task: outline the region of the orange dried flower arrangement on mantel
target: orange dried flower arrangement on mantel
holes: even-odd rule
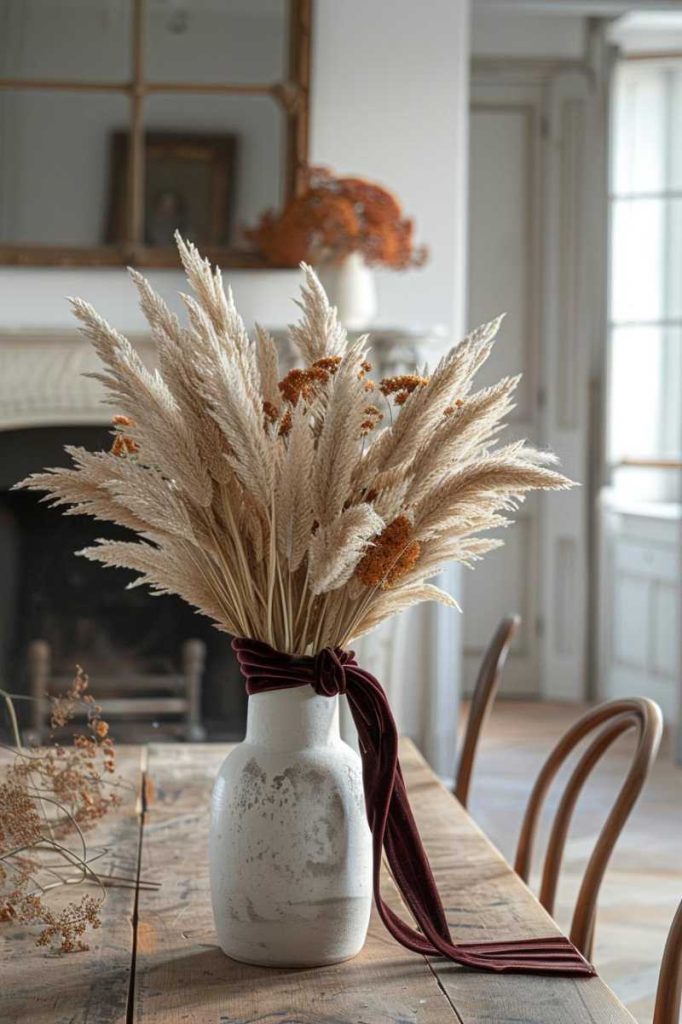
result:
[[[400,204],[394,195],[383,186],[358,177],[336,177],[328,168],[314,167],[309,169],[305,185],[301,193],[289,201],[282,212],[266,211],[256,228],[247,231],[247,237],[266,261],[274,266],[298,266],[302,260],[313,264],[340,262],[352,253],[360,253],[369,266],[380,265],[397,271],[423,265],[428,255],[427,249],[414,243],[414,225],[412,220],[404,217]]]

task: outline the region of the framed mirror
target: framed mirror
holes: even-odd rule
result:
[[[255,224],[264,209],[281,207],[299,188],[307,159],[310,64],[310,0],[0,0],[0,264],[177,266],[172,234],[176,227],[222,266],[255,267],[262,265],[244,240],[244,228]]]

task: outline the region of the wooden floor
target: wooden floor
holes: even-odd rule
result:
[[[652,777],[617,846],[601,894],[596,937],[595,962],[604,979],[641,1024],[650,1024],[659,964],[667,930],[682,894],[682,770],[672,763],[669,743],[665,741]],[[486,727],[473,780],[470,811],[482,828],[508,858],[513,858],[519,826],[528,793],[546,753],[562,732],[579,716],[580,709],[570,705],[499,701]],[[567,926],[577,888],[594,840],[626,767],[631,743],[625,736],[607,757],[607,763],[597,769],[581,801],[568,844],[557,914],[560,925]]]

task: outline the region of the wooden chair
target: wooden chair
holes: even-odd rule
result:
[[[502,619],[484,655],[478,675],[470,706],[460,757],[455,779],[454,794],[463,807],[467,807],[473,769],[481,732],[493,705],[513,638],[521,625],[520,615],[512,614]]]
[[[596,734],[579,759],[566,785],[553,821],[544,861],[539,899],[549,913],[553,915],[560,870],[569,827],[578,798],[591,771],[618,737],[633,728],[637,734],[636,747],[629,770],[598,838],[586,869],[578,895],[571,925],[570,939],[589,960],[592,954],[598,893],[611,853],[647,778],[659,746],[662,728],[661,711],[653,701],[643,698],[612,700],[587,711],[561,738],[542,768],[531,793],[522,825],[516,855],[515,870],[524,880],[528,880],[540,813],[550,786],[563,763],[579,743],[592,733]]]
[[[682,903],[680,903],[672,923],[664,950],[659,978],[654,1011],[653,1024],[678,1024],[682,1002]]]

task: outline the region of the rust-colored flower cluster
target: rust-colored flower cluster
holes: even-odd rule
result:
[[[119,428],[124,427],[135,427],[134,421],[128,416],[118,414],[113,416],[112,421],[113,425],[117,428],[111,450],[112,453],[119,456],[135,455],[138,451],[138,444],[132,437],[126,434]]]
[[[386,526],[372,543],[356,567],[355,576],[366,586],[384,590],[391,589],[417,562],[421,549],[419,542],[412,539],[412,523],[406,515],[400,515]]]
[[[246,233],[263,257],[273,265],[295,266],[302,261],[316,263],[326,261],[338,262],[353,252],[361,253],[367,263],[401,270],[421,265],[427,260],[427,249],[414,245],[412,221],[403,217],[400,205],[395,197],[382,186],[357,177],[336,177],[326,168],[317,167],[309,170],[305,187],[301,194],[290,201],[279,216],[270,210],[264,214],[258,226]]]
[[[115,754],[107,723],[102,717],[101,708],[88,692],[88,677],[79,667],[72,684],[63,695],[52,699],[51,726],[53,731],[69,726],[78,713],[85,714],[86,732],[75,735],[72,745],[67,747],[57,743],[45,748],[17,748],[15,759],[5,771],[0,784],[0,920],[42,926],[36,944],[68,952],[87,948],[82,937],[88,927],[99,927],[102,897],[86,893],[81,899],[54,908],[46,902],[46,892],[86,877],[96,877],[87,864],[87,854],[83,853],[83,833],[95,825],[120,799],[108,777],[115,771]]]
[[[279,419],[279,434],[286,435],[291,428],[291,408],[296,406],[300,400],[310,403],[318,394],[320,390],[336,372],[341,362],[341,356],[328,356],[315,361],[306,369],[292,368],[278,384],[279,391],[286,406],[281,416],[272,403],[265,401],[263,407],[266,423],[276,423]],[[369,404],[364,411],[366,417],[361,424],[361,432],[363,436],[371,432],[383,418],[383,414],[375,405]],[[363,383],[365,391],[370,392],[375,389],[375,384],[368,376],[372,369],[372,363],[365,361],[360,365],[359,376]]]
[[[379,384],[379,388],[381,392],[385,397],[394,396],[394,401],[396,405],[403,405],[409,396],[416,390],[428,384],[428,378],[415,374],[406,374],[383,378]]]

